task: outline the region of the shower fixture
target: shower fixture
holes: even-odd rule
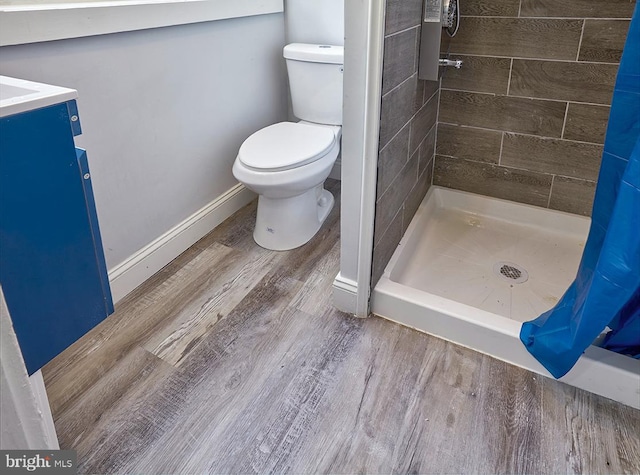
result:
[[[463,61],[459,60],[441,59],[443,58],[439,59],[439,66],[452,67],[459,69],[462,67]]]
[[[438,80],[442,74],[440,67],[452,66],[459,69],[462,65],[462,60],[451,60],[447,59],[450,39],[458,33],[460,22],[460,0],[424,0],[418,78],[425,80]]]

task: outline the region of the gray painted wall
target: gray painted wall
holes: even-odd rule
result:
[[[286,74],[281,54],[284,43],[284,14],[258,16],[83,38],[0,48],[1,74],[78,89],[83,136],[77,137],[78,146],[87,148],[107,264],[112,268],[235,185],[231,168],[241,142],[258,129],[287,118]]]
[[[287,43],[302,43],[321,44],[344,45],[344,0],[285,0],[285,11],[286,39]]]

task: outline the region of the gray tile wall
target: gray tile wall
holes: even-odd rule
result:
[[[440,84],[417,80],[422,0],[386,0],[384,57],[372,285],[377,282],[431,183],[486,195],[584,215],[590,214],[607,124],[612,91],[635,0],[462,0],[462,26],[450,46],[451,58],[465,61],[462,70],[448,69]]]
[[[387,0],[386,5],[382,92],[376,212],[375,221],[372,284],[377,282],[424,196],[432,182],[439,94],[439,83],[418,80],[417,75],[422,0]]]
[[[462,23],[458,34],[451,42],[450,57],[465,61],[462,70],[448,69],[442,79],[433,184],[585,215],[590,214],[600,162],[614,82],[629,23],[635,4],[632,0],[462,0]]]

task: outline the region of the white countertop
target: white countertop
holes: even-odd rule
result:
[[[13,78],[5,76],[0,76],[0,117],[4,117],[72,100],[77,98],[78,94],[76,90],[62,87]]]

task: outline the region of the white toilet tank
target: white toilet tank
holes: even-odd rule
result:
[[[295,43],[285,46],[283,54],[286,61],[294,115],[301,120],[320,124],[335,125],[342,125],[343,79],[343,66],[344,50],[343,46],[318,45]]]

